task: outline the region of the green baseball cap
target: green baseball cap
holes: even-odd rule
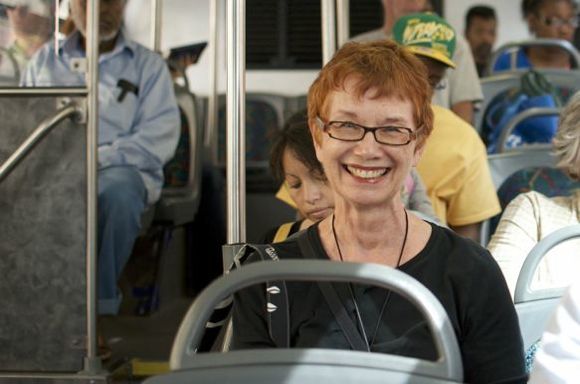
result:
[[[415,54],[428,57],[443,63],[451,68],[455,68],[455,64],[451,59],[455,51],[456,41],[456,35],[454,30],[445,20],[433,13],[415,13],[404,16],[397,20],[393,28],[393,37],[396,42],[406,47]]]

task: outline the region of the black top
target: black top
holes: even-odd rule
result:
[[[432,224],[432,233],[424,249],[399,269],[421,282],[438,298],[445,309],[454,328],[462,355],[465,381],[471,383],[525,383],[524,352],[516,313],[501,271],[489,253],[474,242],[463,238],[444,228]],[[299,348],[351,349],[349,344],[316,283],[300,282],[288,282],[287,287],[289,297],[291,346]],[[414,306],[393,292],[384,311],[371,351],[395,354],[433,360],[438,357],[426,322]],[[233,349],[276,347],[268,332],[265,290],[264,286],[254,286],[239,292],[234,299],[234,328]],[[372,339],[386,292],[382,288],[354,285],[354,292],[368,339]],[[274,245],[280,259],[302,258],[296,237]],[[298,236],[307,236],[319,259],[329,259],[321,244],[317,223]],[[354,322],[359,324],[347,284],[337,282],[334,286]],[[252,254],[247,262],[257,261]]]

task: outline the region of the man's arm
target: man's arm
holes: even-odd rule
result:
[[[109,144],[99,146],[99,167],[123,165],[134,165],[140,170],[153,172],[160,169],[172,156],[176,147],[180,131],[180,120],[172,83],[167,69],[162,60],[150,60],[144,62],[148,67],[139,86],[139,96],[138,104],[131,129],[131,134],[119,137]]]
[[[450,226],[452,230],[453,230],[458,234],[463,237],[471,239],[478,243],[479,243],[480,239],[480,232],[481,222],[460,226]]]
[[[468,123],[472,125],[473,124],[474,106],[472,101],[461,101],[451,105],[450,109],[456,114]]]

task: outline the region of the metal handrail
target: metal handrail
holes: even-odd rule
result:
[[[227,128],[227,211],[228,218],[227,227],[227,243],[232,244],[245,242],[246,234],[246,222],[245,191],[246,187],[245,172],[245,72],[245,22],[246,0],[229,0],[227,4],[227,23],[228,27],[227,36],[227,102],[226,106]]]
[[[521,268],[517,281],[514,296],[514,301],[516,304],[530,301],[559,297],[563,295],[565,288],[551,288],[539,290],[534,290],[531,288],[533,276],[542,260],[552,248],[562,243],[571,239],[580,238],[580,225],[572,225],[558,229],[539,241],[532,249],[527,256]]]
[[[218,93],[217,88],[218,84],[217,79],[218,47],[218,40],[219,36],[218,21],[221,0],[210,1],[209,19],[210,21],[209,48],[210,52],[209,61],[209,88],[207,114],[206,128],[204,136],[204,146],[209,149],[211,164],[214,165],[218,163],[217,133],[218,107],[217,108]]]
[[[455,333],[443,306],[429,290],[409,275],[389,267],[373,264],[349,263],[339,263],[321,260],[295,260],[282,260],[275,262],[264,262],[252,263],[219,278],[202,291],[189,308],[178,330],[171,351],[170,362],[171,370],[188,369],[197,357],[195,353],[203,335],[205,325],[215,308],[223,299],[244,288],[267,281],[280,280],[351,282],[371,285],[394,291],[407,300],[422,313],[432,334],[434,345],[439,357],[437,361],[440,375],[434,377],[449,378],[460,383],[463,373],[460,352]],[[416,371],[420,368],[416,365],[410,365]]]
[[[349,23],[350,17],[350,0],[336,0],[337,26],[337,43],[339,48],[348,41],[350,37],[350,27]]]
[[[336,15],[335,0],[321,0],[321,17],[322,39],[322,64],[325,65],[332,57],[336,51]]]
[[[15,97],[58,97],[87,96],[88,92],[88,87],[56,87],[37,88],[15,87],[2,87],[0,90],[0,97],[6,96]]]
[[[150,35],[151,43],[151,49],[156,52],[161,52],[161,29],[162,13],[162,9],[160,0],[152,0],[151,5],[151,37]]]
[[[498,58],[505,52],[516,48],[529,47],[557,47],[569,53],[574,62],[572,67],[580,68],[580,54],[572,44],[566,40],[539,38],[538,39],[518,41],[505,44],[498,48],[493,54],[485,70],[485,75],[487,76],[494,73],[493,68]],[[516,70],[518,68],[511,68],[512,70]]]
[[[12,171],[49,132],[59,123],[65,119],[80,112],[76,103],[73,102],[58,110],[55,115],[44,120],[40,124],[32,133],[13,153],[0,167],[0,182],[8,176]]]
[[[498,143],[498,152],[501,153],[508,151],[505,147],[507,140],[518,124],[527,119],[532,117],[541,116],[549,116],[554,115],[558,116],[560,112],[560,108],[549,108],[533,107],[525,110],[521,112],[508,121],[508,122],[502,131]]]

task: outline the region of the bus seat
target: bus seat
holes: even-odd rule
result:
[[[198,125],[196,97],[185,88],[175,86],[175,93],[180,110],[182,125],[182,131],[174,158],[164,167],[165,185],[162,191],[161,197],[155,208],[155,222],[168,222],[175,226],[178,226],[193,222],[198,209],[201,196],[203,141],[203,130]]]
[[[0,255],[3,274],[0,289],[2,311],[1,320],[0,365],[4,372],[25,372],[38,377],[47,372],[77,372],[83,370],[83,358],[86,354],[87,315],[86,276],[86,209],[86,125],[67,118],[61,122],[44,137],[0,183]],[[2,124],[0,131],[0,165],[4,163],[30,136],[41,123],[54,118],[59,109],[53,97],[17,97],[5,95],[1,98],[0,113]],[[0,379],[7,382],[42,380],[14,377]]]
[[[552,167],[556,166],[556,159],[552,153],[551,145],[543,145],[545,146],[523,147],[509,152],[498,154],[492,154],[488,156],[488,162],[494,185],[497,191],[507,178],[517,171],[525,168],[545,166]]]
[[[501,153],[518,148],[528,146],[536,146],[551,142],[556,132],[557,127],[561,110],[560,108],[548,108],[534,107],[520,112],[509,120],[502,129],[497,144],[497,152]],[[510,143],[511,139],[511,136],[518,126],[518,125],[526,120],[536,118],[541,116],[548,117],[548,120],[543,119],[534,121],[534,124],[540,124],[546,128],[541,130],[546,134],[549,132],[550,137],[549,141],[535,144],[523,144]],[[535,126],[526,126],[526,128],[531,128],[535,131]]]
[[[509,90],[519,87],[520,81],[520,73],[502,73],[483,78],[480,80],[483,95],[483,99],[480,105],[474,112],[474,119],[473,124],[477,131],[481,134],[483,125],[483,118],[487,111],[491,102],[495,99],[497,95],[501,94]]]
[[[564,51],[568,52],[572,60],[572,68],[577,69],[580,67],[580,55],[574,46],[570,42],[560,39],[534,38],[534,39],[512,42],[507,43],[501,46],[494,51],[486,69],[484,74],[489,75],[500,72],[494,72],[494,68],[498,59],[505,53],[516,53],[521,48],[538,46],[559,48]],[[512,67],[508,70],[513,71],[519,69],[515,67],[515,62],[512,62]]]
[[[166,268],[170,263],[163,254],[175,236],[170,236],[176,227],[182,227],[194,221],[198,210],[201,198],[202,178],[203,132],[197,123],[197,108],[195,96],[183,87],[175,86],[175,93],[180,111],[181,125],[181,132],[177,148],[174,156],[164,167],[165,182],[159,201],[146,209],[141,218],[141,227],[140,235],[144,237],[151,236],[154,246],[154,263],[151,281],[147,281],[147,287],[132,287],[132,295],[139,298],[139,303],[135,311],[141,316],[159,308],[162,282],[168,279],[164,271],[172,268]],[[183,243],[184,255],[192,256],[192,251],[188,248],[189,244],[185,239]]]
[[[521,78],[528,70],[520,70],[509,72],[499,72],[491,76],[482,78],[481,83],[483,99],[479,107],[474,114],[474,126],[481,135],[484,125],[484,120],[493,104],[497,99],[506,93],[520,88]],[[542,75],[554,86],[563,106],[573,94],[580,89],[580,70],[544,69],[533,69]]]
[[[525,351],[540,339],[547,323],[556,306],[564,292],[566,288],[557,288],[534,290],[531,287],[533,277],[540,262],[550,249],[563,242],[575,238],[580,238],[580,225],[573,225],[558,230],[552,233],[537,243],[527,256],[525,260],[517,280],[514,298],[515,305],[519,320]]]
[[[539,146],[519,147],[512,151],[504,153],[488,155],[488,164],[492,178],[496,191],[502,186],[505,180],[519,170],[531,167],[554,167],[556,163],[556,158],[552,155],[551,145],[537,145]],[[492,233],[491,230],[491,219],[483,221],[480,234],[480,245],[486,246]]]
[[[290,118],[293,114],[298,112],[307,110],[307,95],[297,95],[299,96],[288,97],[287,100],[285,118],[286,119]]]
[[[246,96],[246,102],[245,107],[246,117],[245,121],[246,127],[246,163],[248,169],[267,170],[270,152],[271,138],[284,124],[284,114],[286,103],[285,97],[280,95],[263,93],[248,93]],[[221,95],[218,104],[218,139],[219,147],[218,156],[220,164],[225,164],[226,132],[226,103],[225,96]]]
[[[411,277],[397,270],[381,266],[350,263],[332,263],[320,260],[281,260],[283,261],[255,263],[233,271],[215,281],[198,296],[189,309],[178,331],[172,348],[170,364],[172,372],[147,379],[146,384],[185,383],[213,383],[217,382],[240,383],[270,383],[274,382],[297,383],[331,382],[338,383],[458,383],[463,381],[463,367],[454,331],[444,309],[431,292]],[[427,319],[439,357],[436,361],[427,361],[414,358],[356,351],[311,349],[271,349],[234,351],[223,354],[209,353],[195,353],[201,339],[207,321],[218,303],[238,290],[251,285],[274,279],[316,281],[322,277],[327,280],[377,285],[400,294],[420,309]]]

